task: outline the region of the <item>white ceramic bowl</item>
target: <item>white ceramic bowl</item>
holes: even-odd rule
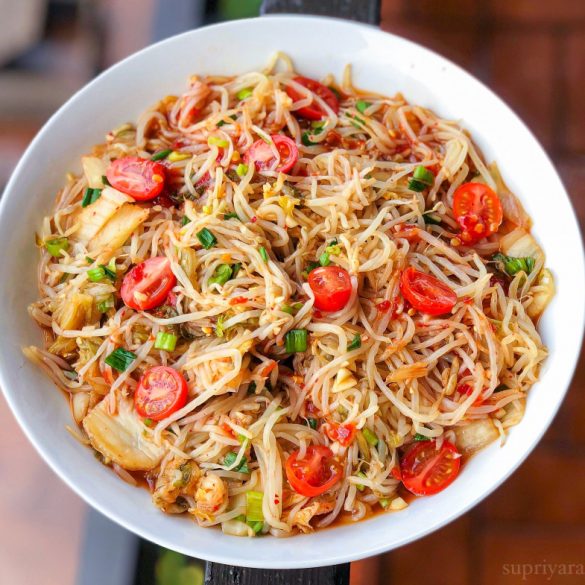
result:
[[[9,403],[26,434],[54,471],[91,505],[126,528],[158,544],[200,558],[228,564],[270,568],[297,568],[346,562],[387,551],[434,531],[474,506],[505,480],[530,453],[552,420],[566,392],[578,358],[584,319],[584,261],[579,229],[562,183],[542,148],[516,115],[486,87],[449,61],[411,42],[364,25],[331,19],[285,16],[232,22],[192,31],[145,49],[105,72],[74,96],[51,118],[26,151],[6,190],[0,206],[1,341],[0,382]],[[531,389],[525,419],[513,429],[504,448],[493,445],[470,460],[453,486],[436,496],[418,499],[405,511],[289,539],[249,539],[226,536],[218,530],[202,529],[186,519],[164,515],[151,504],[148,492],[129,486],[96,461],[91,451],[77,443],[64,428],[71,420],[68,403],[45,376],[22,357],[21,346],[40,342],[40,332],[27,315],[27,305],[35,299],[37,255],[33,234],[49,211],[67,170],[79,170],[79,158],[110,129],[128,120],[135,120],[141,111],[164,95],[181,92],[192,73],[232,74],[261,69],[275,50],[287,51],[302,74],[317,78],[331,72],[340,77],[345,63],[352,63],[356,85],[390,95],[400,90],[412,102],[430,107],[444,117],[461,119],[490,161],[496,159],[510,188],[520,197],[534,221],[534,232],[547,253],[547,263],[554,273],[558,291],[540,326],[550,353],[539,382]]]

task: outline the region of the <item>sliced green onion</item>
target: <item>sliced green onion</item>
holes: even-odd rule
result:
[[[291,315],[295,315],[297,311],[301,309],[303,305],[303,303],[301,302],[297,302],[292,305],[282,305],[281,310],[286,313]]]
[[[134,353],[122,348],[117,348],[110,354],[105,358],[105,363],[111,367],[121,372],[125,371],[130,365],[138,356]]]
[[[263,521],[253,522],[247,521],[248,526],[253,530],[254,534],[258,534],[263,528],[264,527],[264,523]]]
[[[236,437],[241,444],[247,443],[250,440],[246,436],[240,433],[238,433]]]
[[[232,278],[235,278],[239,272],[241,268],[242,264],[240,263],[236,263],[232,265]]]
[[[156,153],[151,156],[151,161],[157,161],[165,159],[167,156],[173,152],[172,149],[165,149],[167,150],[163,150]]]
[[[96,260],[88,256],[85,257],[87,263],[89,264],[93,264],[95,261]]]
[[[306,329],[292,329],[285,334],[285,348],[287,353],[292,353],[303,352],[307,350],[308,342],[307,344],[308,337],[308,333]]]
[[[366,122],[357,116],[352,116],[351,114],[347,113],[346,112],[346,116],[350,119],[351,123],[355,128],[359,129],[363,129],[364,126]]]
[[[311,146],[319,143],[313,142],[309,136],[314,135],[312,133],[308,131],[304,131],[301,136],[301,143],[305,146]]]
[[[379,441],[377,435],[368,428],[364,427],[362,430],[364,437],[369,444],[370,445],[374,447],[378,445]]]
[[[499,252],[492,257],[492,260],[498,263],[498,267],[509,275],[513,276],[522,271],[526,273],[527,275],[531,273],[535,265],[535,260],[531,257],[515,257],[507,256]]]
[[[360,471],[356,474],[357,476],[365,479],[367,478],[366,474]],[[365,488],[365,486],[361,484],[356,484],[356,487],[360,492],[364,490]]]
[[[322,253],[319,258],[319,264],[322,266],[328,266],[330,263],[330,256],[329,252],[325,251],[327,252]]]
[[[426,224],[435,225],[439,225],[442,221],[440,216],[432,212],[427,212],[423,213],[423,219],[425,223]]]
[[[494,390],[494,392],[499,392],[504,391],[509,389],[509,387],[505,384],[499,384]]]
[[[154,423],[153,419],[149,418],[145,418],[144,420],[143,418],[143,423],[148,427],[152,427]]]
[[[244,88],[237,92],[236,96],[239,101],[243,100],[249,97],[253,94],[253,88],[247,87],[249,88]]]
[[[217,123],[217,127],[221,127],[229,123],[225,120],[221,120],[221,121]],[[237,115],[235,114],[232,115],[228,117],[233,121],[234,121],[237,119]]]
[[[355,334],[355,336],[347,347],[347,351],[351,351],[357,349],[361,347],[361,335],[359,334]]]
[[[431,440],[427,436],[417,433],[414,437],[414,441],[426,441]]]
[[[249,169],[248,165],[244,163],[240,163],[236,168],[236,171],[237,175],[241,177],[246,175],[247,174]]]
[[[255,491],[247,491],[246,494],[246,516],[247,522],[263,522],[264,518],[262,508],[263,496],[265,495],[261,492]]]
[[[207,141],[209,146],[217,146],[221,148],[225,148],[230,144],[227,140],[217,136],[209,136]]]
[[[111,185],[108,179],[107,180],[107,176],[104,175],[100,178],[102,179],[102,183],[106,186],[111,186]]]
[[[320,262],[309,261],[307,264],[306,268],[303,270],[302,275],[306,278],[308,278],[309,273],[320,266]]]
[[[231,467],[235,462],[238,456],[236,452],[232,451],[227,453],[224,459],[223,464],[227,467]],[[247,462],[247,459],[244,455],[241,460],[239,465],[232,470],[243,473],[249,473],[249,470]]]
[[[201,229],[196,235],[198,239],[202,245],[205,249],[209,249],[213,247],[217,242],[216,236],[206,228]]]
[[[181,226],[184,226],[191,222],[190,218],[186,215],[182,217],[181,222]]]
[[[178,162],[192,157],[193,155],[191,153],[187,153],[176,151],[172,151],[168,156],[168,160],[171,162]]]
[[[238,215],[234,212],[230,212],[223,215],[224,220],[235,219],[241,221]]]
[[[434,184],[435,176],[432,172],[425,167],[420,165],[415,168],[413,175],[413,178],[409,181],[408,188],[413,191],[420,192],[433,185]]]
[[[106,274],[104,267],[101,264],[100,266],[87,270],[87,275],[90,281],[95,282],[99,282],[105,278]]]
[[[242,515],[237,516],[234,520],[242,522],[246,522],[246,518],[244,514],[240,514]]]
[[[259,252],[262,259],[265,263],[267,263],[269,259],[268,254],[265,248],[264,247],[260,247]]]
[[[306,419],[308,420],[307,421],[308,425],[311,429],[316,430],[318,425],[318,421],[316,418],[310,417]]]
[[[384,499],[380,499],[379,502],[382,508],[387,508],[390,504],[390,500],[387,498],[382,498]]]
[[[356,103],[356,108],[359,112],[363,114],[367,108],[372,104],[363,100],[358,100]]]
[[[84,208],[98,200],[102,193],[102,189],[93,188],[87,187],[84,194],[81,205]]]
[[[113,295],[111,295],[101,301],[97,303],[97,308],[100,313],[106,313],[109,309],[114,307],[115,305],[115,301]]]
[[[157,334],[154,346],[155,349],[163,350],[168,351],[174,351],[177,343],[177,336],[172,333],[170,333],[159,331]]]
[[[219,264],[216,268],[213,274],[208,281],[208,285],[217,284],[223,286],[232,276],[233,270],[231,266],[227,264]]]
[[[215,333],[217,337],[223,337],[225,332],[224,328],[225,314],[224,316],[223,314],[218,316],[215,328]]]
[[[257,386],[255,381],[252,381],[249,385],[247,390],[247,394],[252,395],[250,394],[255,394]]]
[[[69,245],[68,239],[65,237],[59,237],[47,241],[44,243],[45,247],[51,256],[56,257],[61,257],[61,251],[65,251],[68,249]]]
[[[106,267],[106,265],[101,265],[101,266],[104,270],[105,276],[107,276],[110,280],[115,281],[117,277],[117,270],[115,260],[115,258],[112,258]]]

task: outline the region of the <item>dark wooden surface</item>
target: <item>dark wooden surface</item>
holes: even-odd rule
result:
[[[273,570],[244,568],[219,564],[206,562],[205,585],[349,585],[350,564],[294,570]],[[362,22],[378,26],[380,22],[380,0],[264,0],[261,9],[261,15],[282,13],[287,14],[296,13],[338,17]]]
[[[380,23],[380,0],[264,0],[261,9],[261,14],[285,13],[306,14],[330,16],[358,21],[378,26]]]
[[[294,570],[277,570],[253,569],[230,566],[214,563],[206,563],[205,585],[347,585],[349,581],[350,565],[346,564],[328,567]]]

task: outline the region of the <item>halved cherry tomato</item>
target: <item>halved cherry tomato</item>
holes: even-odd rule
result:
[[[463,184],[455,191],[453,201],[453,211],[455,218],[461,227],[460,239],[466,244],[472,244],[496,232],[503,220],[503,210],[498,195],[488,186],[481,183],[470,182]]]
[[[331,312],[338,311],[345,307],[351,295],[352,286],[349,274],[345,269],[335,266],[317,267],[309,273],[308,280],[309,285],[315,296],[314,307],[322,311]]]
[[[280,161],[275,168],[272,168],[276,160],[270,145],[261,139],[254,142],[244,155],[244,159],[246,163],[255,165],[256,170],[260,171],[265,170],[273,170],[278,172],[287,173],[294,165],[298,158],[298,149],[295,143],[291,138],[279,134],[271,135],[271,137],[280,155]]]
[[[121,289],[121,296],[125,304],[131,308],[142,311],[154,308],[163,303],[176,282],[176,278],[173,274],[169,260],[164,256],[150,258],[134,267],[125,277]]]
[[[118,159],[113,161],[106,171],[107,178],[112,187],[132,197],[138,201],[144,201],[153,199],[159,195],[163,189],[165,181],[165,169],[163,165],[157,162],[133,156]]]
[[[157,366],[147,370],[140,380],[134,395],[135,409],[140,416],[157,421],[162,420],[181,408],[186,404],[188,392],[187,384],[183,376],[173,368],[165,366]]]
[[[356,429],[355,424],[351,423],[345,424],[340,424],[333,421],[330,421],[326,427],[326,434],[332,441],[336,441],[345,447],[351,444],[355,437],[356,433]]]
[[[293,80],[317,95],[326,102],[329,107],[337,114],[339,110],[339,102],[335,94],[332,90],[315,80],[297,75]],[[327,115],[321,106],[315,101],[309,105],[294,111],[295,115],[311,120],[320,120]],[[286,93],[293,99],[293,102],[303,99],[305,97],[292,87],[286,86]]]
[[[309,497],[315,497],[325,492],[335,485],[342,477],[342,467],[333,457],[332,451],[327,447],[319,445],[312,445],[307,448],[303,459],[298,458],[299,450],[293,452],[286,461],[285,468],[287,478],[292,488],[301,495]]]
[[[460,455],[455,446],[447,441],[443,441],[441,448],[437,449],[435,440],[419,442],[408,450],[401,460],[400,467],[403,485],[411,492],[416,495],[431,495],[440,492],[453,482],[459,473],[460,465]]]
[[[404,297],[416,310],[432,315],[441,315],[450,311],[457,302],[457,297],[454,291],[441,281],[432,276],[409,267],[402,273],[400,281],[400,289]]]

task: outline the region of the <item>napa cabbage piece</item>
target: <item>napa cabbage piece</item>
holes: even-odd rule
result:
[[[77,231],[72,235],[74,239],[86,246],[98,233],[121,207],[126,203],[132,203],[133,199],[127,195],[110,187],[105,187],[102,191],[100,197],[93,203],[82,209],[77,218],[78,227]]]
[[[107,222],[97,234],[93,237],[89,243],[88,250],[90,254],[99,255],[101,261],[105,262],[110,259],[123,244],[131,237],[133,233],[147,218],[149,214],[148,210],[129,203],[124,203]]]
[[[465,455],[471,454],[483,448],[493,442],[500,436],[494,422],[489,418],[466,422],[463,426],[458,426],[453,428],[456,438],[456,444],[460,452]]]
[[[92,156],[83,156],[81,160],[83,171],[89,187],[100,189],[104,187],[103,178],[106,174],[106,164],[102,159]]]
[[[57,302],[57,306],[54,312],[54,318],[60,327],[64,330],[77,330],[96,321],[97,315],[94,303],[94,298],[90,295],[76,292],[69,295],[65,298],[59,298]],[[69,338],[58,336],[49,349],[51,353],[62,356],[71,353],[77,349],[77,344],[75,338]]]
[[[545,268],[540,273],[535,284],[532,301],[528,306],[526,310],[527,314],[534,320],[538,319],[543,313],[554,296],[555,292],[554,278],[550,270]]]
[[[116,414],[109,414],[108,409],[109,398],[105,398],[87,414],[83,421],[83,426],[94,449],[103,455],[106,461],[113,461],[128,471],[146,471],[155,468],[160,462],[165,452],[164,447],[156,444],[145,431],[145,425],[135,411],[131,399],[119,397],[117,410]]]
[[[500,241],[500,250],[507,256],[519,258],[529,257],[533,258],[537,261],[544,261],[544,254],[541,248],[531,233],[521,228],[517,228],[502,237]]]

